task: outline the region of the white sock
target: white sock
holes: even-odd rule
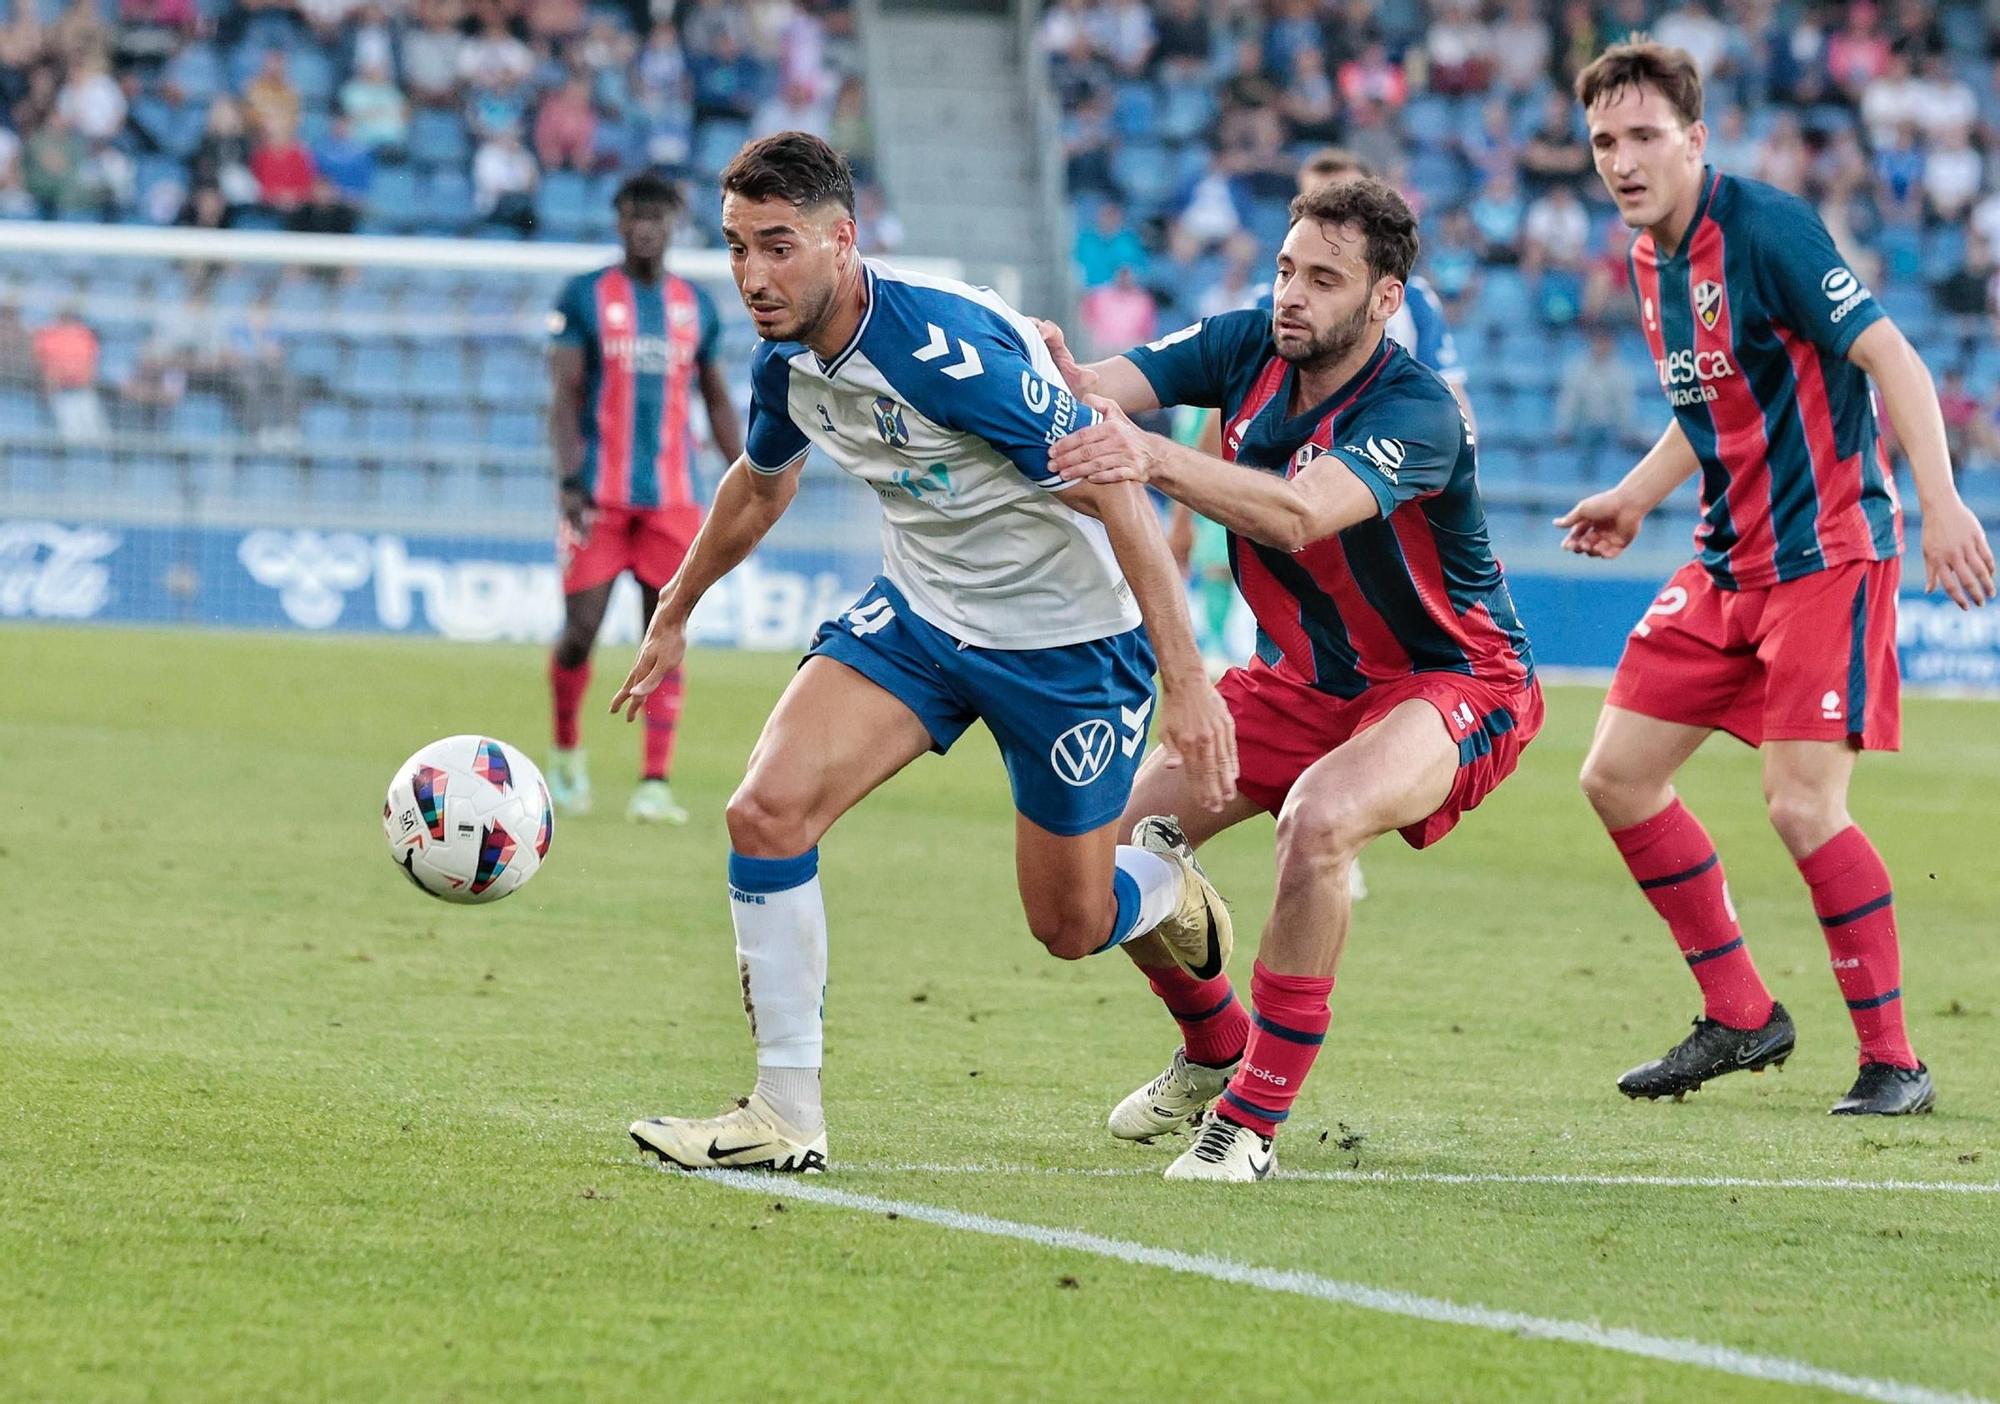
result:
[[[729,863],[732,917],[745,1005],[757,1049],[758,1089],[779,1113],[803,1131],[816,1132],[824,1126],[817,1079],[822,1060],[823,1009],[827,967],[827,934],[815,849],[787,859],[750,858],[731,852]]]
[[[1115,851],[1114,888],[1118,897],[1118,923],[1109,945],[1117,945],[1149,933],[1176,910],[1179,902],[1181,875],[1178,866],[1155,853],[1132,845],[1119,845]]]
[[[824,1129],[824,1116],[821,1095],[820,1070],[816,1068],[792,1068],[760,1065],[755,1091],[794,1127],[810,1134]]]

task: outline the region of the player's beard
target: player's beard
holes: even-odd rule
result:
[[[1369,305],[1365,300],[1351,316],[1313,337],[1302,350],[1290,351],[1279,343],[1279,356],[1302,371],[1317,371],[1337,364],[1348,356],[1360,342],[1369,325]]]
[[[806,342],[820,328],[831,314],[840,284],[837,277],[829,277],[827,281],[795,304],[798,316],[792,327],[774,332],[770,339],[799,342]]]

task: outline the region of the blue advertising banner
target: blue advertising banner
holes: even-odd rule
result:
[[[0,518],[0,618],[333,632],[429,635],[464,641],[547,642],[555,636],[562,616],[558,576],[549,543],[511,538],[472,538],[305,529],[149,526]],[[818,623],[857,597],[880,566],[874,550],[775,548],[761,550],[705,598],[690,631],[695,643],[790,651],[804,645]],[[1509,577],[1542,667],[1608,670],[1616,661],[1626,634],[1651,603],[1658,581],[1606,574],[1514,572]],[[1900,604],[1899,641],[1905,679],[1915,686],[2000,691],[2000,608],[1963,612],[1944,599],[1905,594]],[[639,625],[636,595],[627,581],[607,620],[606,642],[631,641]],[[1239,656],[1247,651],[1248,620],[1238,619],[1232,641]]]

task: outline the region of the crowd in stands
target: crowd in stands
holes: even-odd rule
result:
[[[685,175],[712,175],[748,136],[791,127],[815,130],[845,146],[866,170],[870,146],[851,0],[390,0],[17,0],[0,30],[0,217],[366,232],[485,233],[601,238],[609,229],[608,194],[621,174],[647,166]]]
[[[1992,333],[2000,286],[2000,42],[1980,6],[1912,0],[1877,4],[1608,0],[1049,0],[1039,37],[1060,95],[1086,341],[1102,352],[1214,312],[1250,305],[1265,288],[1301,157],[1329,143],[1350,149],[1408,194],[1424,222],[1420,265],[1458,325],[1461,352],[1478,367],[1485,337],[1500,349],[1524,327],[1567,352],[1568,367],[1535,403],[1556,402],[1560,434],[1630,440],[1648,435],[1607,393],[1583,393],[1595,368],[1633,348],[1625,252],[1630,239],[1595,179],[1581,115],[1569,93],[1574,74],[1606,45],[1640,33],[1689,50],[1705,73],[1711,161],[1721,169],[1769,181],[1814,202],[1844,250],[1937,368],[1961,464],[2000,465],[2000,360]]]

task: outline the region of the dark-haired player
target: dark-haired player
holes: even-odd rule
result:
[[[1695,559],[1675,574],[1630,634],[1582,774],[1583,788],[1646,896],[1666,921],[1704,995],[1704,1011],[1684,1041],[1618,1080],[1628,1097],[1678,1096],[1728,1072],[1782,1062],[1794,1048],[1794,1024],[1756,973],[1712,841],[1672,788],[1679,767],[1718,729],[1761,748],[1768,816],[1805,880],[1860,1042],[1860,1074],[1834,1114],[1906,1114],[1930,1110],[1934,1088],[1905,1031],[1892,883],[1883,862],[1846,807],[1857,752],[1898,748],[1900,723],[1895,629],[1901,513],[1870,390],[1871,378],[1907,452],[1923,513],[1925,581],[1967,608],[1992,597],[1994,560],[1977,519],[1956,496],[1937,395],[1924,364],[1841,256],[1812,207],[1785,192],[1706,167],[1701,82],[1687,53],[1647,42],[1614,46],[1578,76],[1598,173],[1636,237],[1630,256],[1641,324],[1675,419],[1657,445],[1616,488],[1586,498],[1559,520],[1569,550],[1609,559],[1629,545],[1646,515],[1697,470],[1703,477]]]
[[[696,447],[692,394],[698,384],[716,447],[731,461],[741,453],[741,432],[717,351],[719,324],[712,301],[697,286],[666,271],[665,257],[681,198],[672,183],[650,173],[627,179],[614,198],[622,262],[567,282],[550,317],[552,396],[549,428],[559,482],[558,553],[565,597],[565,623],[550,664],[555,746],[547,777],[556,805],[574,814],[589,810],[592,792],[578,733],[578,713],[590,676],[590,656],[615,581],[627,570],[637,579],[648,618],[661,588],[678,567],[701,522],[691,476]],[[668,779],[684,688],[678,669],[647,700],[641,779],[627,810],[633,820],[681,823],[688,817],[672,796]]]
[[[850,608],[825,623],[768,721],[728,809],[730,906],[759,1071],[753,1092],[719,1117],[643,1119],[630,1127],[635,1142],[665,1162],[689,1168],[824,1169],[828,1152],[820,1085],[827,932],[817,873],[819,839],[843,813],[924,753],[945,750],[977,719],[993,732],[1013,786],[1018,887],[1031,931],[1054,955],[1074,960],[1156,930],[1188,966],[1213,976],[1228,954],[1229,914],[1186,853],[1119,844],[1123,811],[1148,733],[1157,649],[1161,741],[1185,767],[1196,804],[1220,807],[1233,798],[1234,748],[1228,713],[1204,672],[1171,556],[1143,489],[1066,483],[1049,468],[1050,446],[1096,418],[1063,385],[1035,327],[986,289],[902,272],[858,257],[852,179],[844,159],[821,139],[795,131],[749,143],[722,174],[722,226],[735,279],[758,334],[747,450],[719,484],[712,513],[659,603],[635,664],[613,704],[633,709],[681,662],[688,616],[705,590],[745,558],[791,503],[810,446],[868,484],[882,499],[884,572]]]
[[[1349,869],[1368,842],[1393,830],[1418,849],[1436,842],[1510,773],[1544,717],[1527,639],[1488,541],[1471,432],[1448,385],[1385,337],[1418,249],[1415,217],[1401,197],[1377,180],[1321,185],[1292,202],[1292,224],[1278,257],[1272,312],[1229,312],[1087,369],[1074,365],[1053,326],[1043,329],[1071,383],[1105,397],[1106,420],[1055,445],[1053,464],[1065,480],[1146,482],[1228,528],[1231,567],[1259,625],[1257,658],[1219,683],[1238,728],[1240,798],[1219,813],[1199,810],[1183,776],[1150,762],[1140,775],[1124,821],[1193,845],[1263,810],[1277,816],[1277,892],[1252,976],[1252,1016],[1222,976],[1204,979],[1169,962],[1153,942],[1127,946],[1184,1034],[1167,1070],[1111,1112],[1112,1134],[1140,1140],[1189,1125],[1214,1103],[1193,1144],[1167,1170],[1169,1179],[1258,1180],[1272,1169],[1272,1138],[1288,1114],[1330,1025],[1329,999],[1350,920]],[[1220,407],[1223,459],[1141,432],[1124,415],[1166,404]]]

